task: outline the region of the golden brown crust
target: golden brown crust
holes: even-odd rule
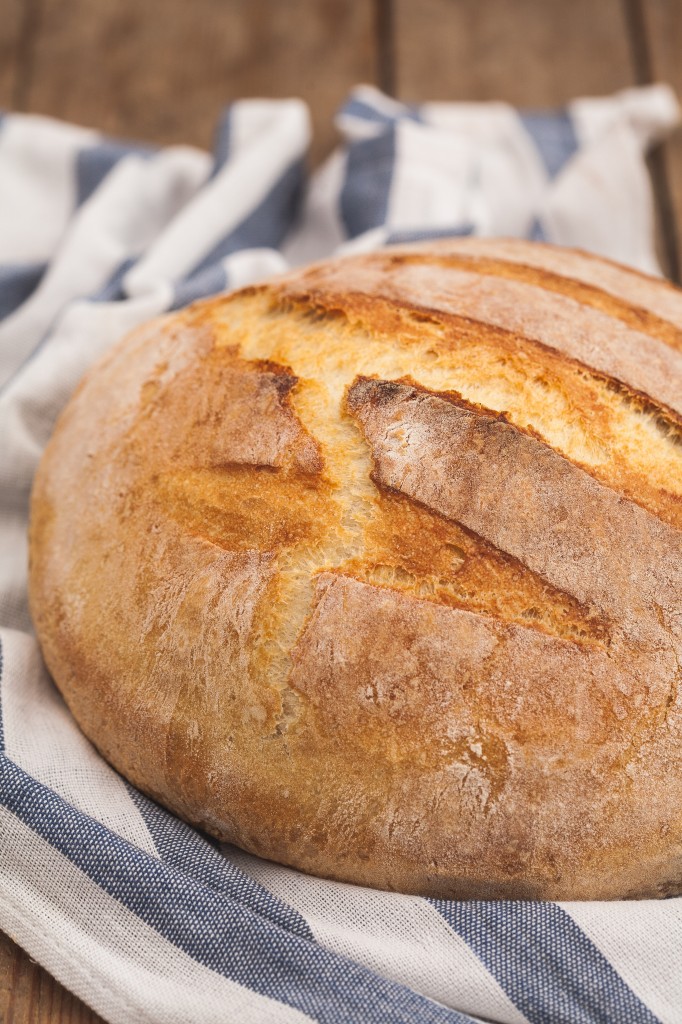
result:
[[[604,619],[614,623],[641,642],[646,640],[657,647],[661,616],[673,625],[678,597],[682,590],[682,565],[677,564],[681,540],[680,532],[662,523],[653,516],[599,483],[532,435],[454,396],[435,395],[407,384],[358,378],[348,391],[348,407],[359,420],[372,452],[376,482],[413,497],[451,520],[462,523]],[[622,549],[629,551],[627,561],[622,556]]]
[[[487,252],[481,239],[470,239],[481,247],[477,250],[475,246],[470,254],[463,250],[424,255],[413,252],[396,256],[396,260],[408,263],[434,263],[472,271],[478,274],[518,281],[570,298],[581,304],[603,312],[637,331],[642,331],[675,349],[682,350],[682,331],[675,321],[682,317],[682,308],[674,310],[673,320],[667,320],[657,311],[655,299],[652,307],[650,294],[645,290],[647,279],[635,271],[623,272],[623,268],[605,266],[604,261],[582,254],[563,251],[561,262],[557,261],[556,269],[551,269],[552,260],[545,255],[543,260],[534,263],[532,256],[536,247],[525,251],[517,241],[520,262],[509,260],[502,246]],[[565,276],[557,271],[564,264],[583,271],[580,278]],[[639,295],[644,304],[637,305],[632,292]],[[524,252],[531,257],[530,262],[522,262]],[[679,300],[675,290],[671,288],[672,296]],[[659,291],[663,290],[663,282],[659,282]],[[599,270],[595,275],[594,262]],[[605,279],[600,279],[599,269]]]
[[[467,268],[467,261],[439,256],[394,254],[390,250],[372,259],[323,264],[294,279],[296,287],[286,286],[293,299],[302,293],[306,300],[342,310],[351,309],[356,296],[365,296],[369,305],[381,299],[407,303],[425,315],[449,314],[475,321],[481,330],[492,327],[519,335],[568,356],[682,413],[682,398],[674,383],[682,372],[682,352],[642,329],[635,329],[597,307],[584,305],[578,288],[547,290],[532,268],[516,267],[516,275],[490,274]]]
[[[329,877],[428,895],[575,899],[659,895],[682,891],[682,757],[679,688],[682,640],[681,295],[663,284],[587,256],[524,243],[465,241],[351,258],[203,303],[140,329],[110,352],[83,382],[59,422],[38,472],[32,497],[30,597],[47,664],[85,732],[130,780],[186,818],[256,853]]]
[[[637,316],[641,312],[666,321],[677,329],[682,329],[682,294],[677,287],[666,281],[581,250],[534,243],[519,239],[490,239],[470,237],[449,241],[436,242],[412,248],[435,250],[436,254],[451,253],[455,255],[481,257],[532,267],[561,277],[575,284],[588,285],[633,307]]]

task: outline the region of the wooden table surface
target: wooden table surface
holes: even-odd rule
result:
[[[216,116],[228,101],[245,96],[303,96],[312,110],[315,162],[334,145],[333,114],[352,85],[368,81],[405,100],[503,100],[533,109],[560,105],[576,95],[596,95],[656,80],[670,82],[682,97],[682,0],[294,0],[0,0],[0,108],[42,113],[90,126],[114,135],[163,143],[184,142],[210,148]],[[99,1019],[0,932],[0,1022],[6,1024],[91,1024]],[[679,282],[682,262],[682,132],[649,160],[657,201],[659,254],[667,274]]]

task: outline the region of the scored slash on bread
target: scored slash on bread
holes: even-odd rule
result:
[[[191,307],[134,331],[90,372],[58,422],[35,481],[31,524],[31,607],[48,666],[85,733],[125,776],[188,820],[252,852],[320,875],[389,889],[447,897],[582,899],[664,895],[682,890],[682,726],[678,696],[682,639],[682,294],[671,286],[584,254],[523,242],[464,239],[337,260]]]

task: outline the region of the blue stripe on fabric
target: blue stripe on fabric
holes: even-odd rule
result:
[[[472,223],[436,228],[427,227],[419,229],[401,230],[392,232],[386,237],[385,245],[391,245],[406,244],[423,241],[469,236],[474,233],[475,227]]]
[[[112,140],[105,140],[94,145],[81,149],[76,156],[76,200],[78,206],[82,205],[92,194],[121,159],[132,154],[146,158],[151,157],[157,151],[152,147],[140,144],[128,143]]]
[[[116,269],[99,290],[87,296],[78,296],[70,301],[80,301],[87,300],[97,303],[121,300],[126,298],[122,285],[123,277],[135,262],[135,258],[126,258]],[[58,311],[49,328],[24,360],[7,379],[4,383],[0,384],[0,395],[2,395],[10,385],[33,359],[40,353],[51,338],[56,323],[63,312],[63,308]]]
[[[185,306],[198,299],[227,290],[228,284],[228,277],[226,269],[221,262],[216,262],[188,278],[180,282],[175,286],[172,304],[170,308],[174,310]]]
[[[5,748],[4,735],[3,705],[2,696],[2,684],[4,676],[4,649],[2,639],[0,635],[0,760],[4,755]]]
[[[296,1008],[323,1024],[472,1024],[468,1016],[443,1007],[419,995],[272,923],[241,904],[236,897],[215,891],[139,849],[80,812],[0,754],[0,801],[19,819],[75,865],[95,883],[170,942],[203,965],[253,991]]]
[[[100,303],[124,300],[127,296],[123,288],[123,281],[127,272],[136,264],[136,258],[131,257],[124,260],[116,269],[104,285],[97,291],[88,296],[89,301]]]
[[[398,112],[392,114],[388,114],[374,107],[368,103],[355,97],[351,97],[340,110],[340,115],[352,116],[362,120],[383,124],[392,124],[399,120],[405,119],[423,123],[423,118],[419,107],[403,104]]]
[[[230,157],[232,128],[232,108],[228,107],[220,115],[215,131],[213,152],[214,154],[214,166],[212,171],[210,177],[214,177],[227,162]]]
[[[518,111],[521,122],[537,148],[550,178],[554,178],[580,148],[572,118],[567,109],[547,112]]]
[[[604,956],[566,912],[556,904],[544,902],[476,901],[455,901],[433,900],[433,904],[449,924],[469,945],[513,1002],[532,1024],[612,1024],[617,1021],[632,1024],[659,1024],[658,1020],[636,996]]]
[[[535,217],[532,223],[527,236],[529,240],[543,242],[547,242],[548,240],[541,218]]]
[[[348,148],[345,179],[339,199],[341,219],[348,237],[353,238],[367,231],[385,225],[396,156],[396,128],[393,124],[384,132],[378,136],[351,144]]]
[[[39,283],[46,269],[47,263],[41,263],[20,264],[0,266],[0,320],[5,318],[28,299]]]
[[[235,252],[253,248],[279,248],[284,238],[295,222],[300,210],[305,178],[305,169],[303,160],[298,160],[289,166],[252,211],[211,249],[191,271],[190,277],[194,277]]]
[[[294,909],[274,896],[230,862],[228,858],[216,850],[209,840],[126,783],[126,787],[133,802],[138,808],[161,859],[170,866],[191,876],[195,881],[216,891],[235,898],[242,904],[281,927],[303,938],[313,940],[313,935],[305,919]]]

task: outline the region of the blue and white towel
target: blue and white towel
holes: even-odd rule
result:
[[[42,665],[26,602],[26,518],[32,476],[56,418],[88,365],[123,333],[151,316],[224,288],[234,288],[319,256],[417,238],[469,233],[528,236],[580,246],[655,272],[652,198],[642,154],[677,122],[677,105],[670,91],[660,86],[578,101],[554,113],[519,113],[502,104],[433,104],[408,108],[366,87],[357,88],[337,119],[345,142],[306,186],[304,164],[309,138],[308,111],[300,101],[244,101],[229,108],[219,127],[214,157],[186,146],[160,149],[113,142],[95,133],[35,116],[7,115],[0,129],[0,927],[109,1022],[225,1022],[461,1022],[473,1019],[507,1024],[577,1022],[682,1022],[682,899],[612,904],[432,901],[318,880],[229,848],[219,848],[135,791],[109,767],[80,734]]]

